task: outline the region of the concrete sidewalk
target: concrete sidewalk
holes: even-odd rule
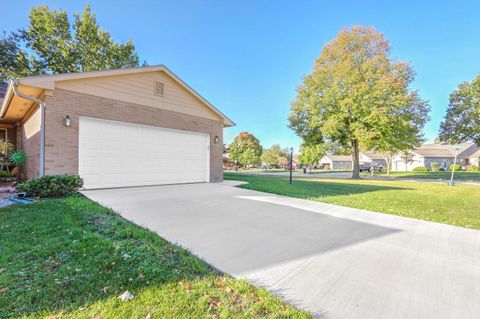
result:
[[[480,231],[297,199],[236,188],[225,184],[191,184],[164,186],[83,191],[86,196],[115,210],[126,218],[149,228],[168,240],[180,244],[221,270],[263,286],[295,305],[327,318],[463,318],[480,318]]]

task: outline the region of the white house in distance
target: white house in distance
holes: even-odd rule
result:
[[[435,162],[439,163],[441,169],[448,170],[450,165],[454,162],[456,147],[462,147],[458,149],[457,162],[464,168],[470,165],[480,165],[480,148],[474,143],[465,143],[453,145],[449,144],[438,144],[424,144],[417,149],[408,152],[410,158],[405,165],[405,156],[402,154],[398,154],[393,157],[392,166],[392,171],[411,171],[416,167],[423,166],[430,169],[430,163]],[[319,162],[320,166],[325,169],[340,169],[351,170],[353,166],[352,155],[336,155],[328,154],[321,158]],[[360,163],[377,163],[385,167],[387,166],[386,160],[380,153],[370,152],[360,152]]]
[[[381,165],[385,168],[386,166],[387,168],[387,162],[383,155],[379,153],[371,152],[361,152],[359,158],[360,163],[375,163]]]
[[[319,162],[320,166],[324,169],[346,170],[351,170],[353,166],[352,156],[350,155],[333,155],[327,154],[321,158]]]
[[[319,164],[325,169],[340,169],[351,170],[353,166],[353,161],[351,155],[334,155],[328,154],[320,159]],[[387,163],[381,154],[372,152],[361,152],[359,158],[360,163],[375,163],[386,167]]]
[[[456,147],[459,147],[457,157],[457,163],[464,167],[471,165],[478,165],[478,158],[480,154],[479,147],[474,143],[465,143],[453,145],[451,144],[442,144],[438,143],[436,144],[424,144],[417,149],[409,151],[409,160],[405,164],[405,156],[401,154],[398,154],[393,157],[393,161],[392,170],[397,171],[410,171],[417,167],[422,166],[430,169],[430,163],[435,162],[439,163],[441,169],[448,170],[450,165],[454,162]]]

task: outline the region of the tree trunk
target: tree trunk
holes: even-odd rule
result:
[[[352,143],[353,151],[352,157],[353,163],[353,168],[352,179],[360,179],[359,162],[359,145],[358,140],[354,139]]]
[[[387,168],[387,176],[390,176],[392,166],[393,162],[393,155],[391,153],[390,153],[383,154],[387,164],[386,170]]]

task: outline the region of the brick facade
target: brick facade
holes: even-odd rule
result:
[[[210,134],[210,180],[214,182],[223,181],[223,121],[218,121],[126,102],[109,99],[61,89],[55,89],[53,96],[46,96],[45,135],[45,175],[64,174],[78,174],[79,117],[82,116],[147,125],[206,133]],[[71,118],[71,127],[64,126],[64,118],[67,114]],[[214,143],[214,136],[219,136],[218,144]]]

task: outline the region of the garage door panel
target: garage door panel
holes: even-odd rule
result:
[[[208,134],[167,129],[156,127],[81,117],[80,121],[79,144],[79,172],[84,180],[86,188],[118,187],[197,182],[209,182],[209,138]]]

